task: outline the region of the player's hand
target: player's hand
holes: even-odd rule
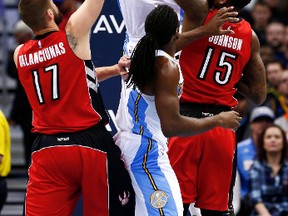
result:
[[[222,28],[224,23],[229,22],[238,22],[239,20],[240,19],[235,16],[238,16],[238,12],[232,10],[235,8],[232,6],[230,7],[224,7],[218,10],[217,12],[211,20],[206,24],[203,27],[208,34],[209,35],[214,35],[233,34],[234,32],[234,31],[230,29],[226,29],[226,30]]]
[[[242,117],[240,117],[239,113],[235,111],[228,111],[226,112],[221,112],[221,113],[217,115],[219,115],[220,125],[221,127],[229,129],[229,128],[234,130],[235,132],[240,126],[240,122],[242,119]]]
[[[119,71],[119,72],[122,77],[128,74],[129,68],[131,63],[131,59],[124,55],[119,59],[118,63]]]

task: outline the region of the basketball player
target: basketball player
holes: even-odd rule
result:
[[[80,193],[82,193],[83,200],[83,215],[97,215],[101,216],[114,215],[120,216],[134,215],[135,198],[129,175],[120,159],[120,150],[115,144],[110,134],[105,128],[108,118],[101,97],[98,86],[98,82],[92,61],[89,40],[90,29],[101,11],[103,4],[103,0],[86,0],[69,19],[65,31],[60,31],[57,25],[61,20],[61,14],[52,0],[20,0],[18,8],[22,19],[33,31],[36,37],[15,49],[14,60],[18,70],[18,75],[27,95],[33,111],[33,132],[39,134],[33,146],[32,161],[29,170],[29,180],[27,186],[25,205],[25,215],[34,216],[44,215],[63,216],[71,216]],[[109,74],[104,73],[104,79]]]
[[[185,83],[181,100],[181,111],[183,115],[205,119],[208,116],[212,116],[224,111],[230,110],[237,106],[237,101],[233,96],[237,90],[258,105],[265,101],[266,91],[266,79],[264,66],[259,54],[259,42],[257,36],[252,30],[250,25],[241,17],[238,23],[225,23],[222,29],[230,29],[234,31],[232,35],[212,36],[206,37],[191,43],[182,50],[180,62]],[[228,208],[232,200],[232,196],[228,197],[232,182],[232,165],[236,142],[234,130],[217,127],[200,135],[189,137],[178,137],[170,139],[168,154],[180,184],[186,214],[190,203],[195,203],[195,206],[201,208],[202,216],[227,215]],[[185,11],[183,31],[188,31],[208,22],[217,11],[224,7],[234,6],[235,10],[239,10],[248,4],[250,0],[204,0],[195,1],[175,0]]]
[[[123,47],[124,54],[129,57],[130,57],[135,47],[138,42],[145,34],[144,26],[145,20],[148,14],[155,8],[160,5],[167,5],[174,9],[178,17],[180,24],[182,24],[183,16],[183,12],[174,0],[139,0],[135,1],[127,0],[118,0],[119,7],[125,24],[126,30],[126,36]],[[192,40],[195,40],[204,36],[215,34],[229,34],[234,32],[229,29],[222,29],[223,19],[219,19],[219,17],[215,17],[210,23],[193,30],[188,34],[187,33],[179,35],[179,37],[183,37],[183,40],[177,42],[177,51],[179,51]],[[225,17],[236,17],[235,13],[231,12],[231,7],[226,12]],[[230,21],[234,21],[234,19],[230,19]],[[179,31],[181,32],[181,25]],[[195,3],[199,1],[197,0]]]
[[[136,206],[135,215],[140,216],[160,215],[171,216],[183,216],[183,208],[180,190],[176,177],[169,162],[167,154],[167,137],[178,135],[185,136],[194,135],[218,126],[229,129],[236,129],[239,125],[240,118],[238,113],[234,111],[224,112],[214,116],[203,119],[192,118],[181,116],[179,112],[179,98],[181,94],[183,85],[183,80],[178,63],[173,57],[176,50],[176,42],[179,36],[179,23],[177,15],[172,8],[166,5],[160,5],[149,13],[145,22],[145,35],[139,42],[132,54],[132,59],[126,84],[123,88],[128,85],[127,89],[121,93],[121,99],[116,120],[118,126],[120,130],[115,136],[116,145],[120,147],[123,159],[132,179],[132,183],[136,194]],[[224,9],[218,16],[223,16],[226,12]]]

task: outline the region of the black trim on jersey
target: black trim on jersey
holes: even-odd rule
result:
[[[44,34],[40,35],[36,35],[33,40],[40,40],[44,38],[45,38],[51,34],[55,32],[60,32],[58,31],[51,31],[49,32],[48,32]]]
[[[91,97],[91,102],[93,107],[99,114],[102,118],[102,122],[103,121],[108,124],[109,120],[109,116],[107,113],[106,109],[105,109],[102,97],[100,90],[101,89],[97,86],[97,92],[95,92],[95,90],[91,88],[89,88],[89,93]],[[96,73],[95,69],[94,65],[92,61],[93,60],[84,60],[85,66],[87,67]],[[97,85],[99,85],[98,84],[95,79],[94,79],[87,74],[86,76],[88,80],[89,80],[93,82]],[[95,73],[95,78],[96,76],[96,74]]]
[[[92,72],[95,68],[94,64],[93,64],[92,60],[84,60],[85,66],[92,70]]]
[[[102,151],[107,152],[107,151],[106,147],[107,143],[113,143],[113,140],[110,133],[107,131],[102,121],[99,122],[99,123],[87,129],[80,131],[68,133],[61,133],[52,135],[38,134],[38,135],[33,145],[33,152],[36,151],[40,150],[44,148],[58,146],[77,145],[81,146],[90,147],[94,149],[97,149]]]
[[[180,105],[180,112],[182,115],[197,118],[202,118],[219,114],[221,112],[226,111],[230,111],[231,109],[230,107],[222,105],[206,104],[197,103],[193,103],[181,102]]]

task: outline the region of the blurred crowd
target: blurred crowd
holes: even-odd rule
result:
[[[241,193],[240,198],[241,202],[240,209],[236,211],[238,216],[256,215],[254,209],[258,205],[253,205],[261,200],[273,216],[281,216],[288,215],[288,170],[287,165],[288,111],[288,0],[252,0],[250,5],[241,12],[239,15],[248,21],[259,38],[260,46],[260,54],[266,68],[267,74],[267,97],[265,103],[260,107],[256,107],[249,101],[239,94],[235,95],[239,102],[237,110],[243,118],[241,124],[241,126],[237,132],[237,163]],[[19,124],[24,132],[25,160],[27,167],[29,163],[31,150],[31,144],[34,137],[30,132],[31,128],[31,115],[27,115],[31,109],[21,86],[22,85],[18,85],[10,115],[6,117],[11,125]],[[74,12],[82,1],[80,0],[53,0],[65,17],[59,27],[63,29],[69,16]],[[12,32],[16,43],[23,43],[34,37],[31,31],[21,20],[15,24]],[[10,53],[7,66],[7,74],[11,77],[17,79],[17,71],[13,64],[12,53]],[[280,146],[273,148],[265,143],[269,134],[282,139]],[[275,154],[281,158],[276,162],[271,159],[276,157]],[[269,188],[271,191],[263,191],[263,188]],[[282,211],[277,211],[275,206],[279,209],[285,209]],[[256,184],[260,188],[255,188]],[[282,137],[282,131],[285,136]]]

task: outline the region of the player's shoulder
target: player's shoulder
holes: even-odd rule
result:
[[[13,58],[16,66],[17,68],[18,60],[17,61],[18,57],[17,59],[19,52],[21,48],[21,46],[22,48],[24,44],[21,44],[17,46],[14,51]]]

